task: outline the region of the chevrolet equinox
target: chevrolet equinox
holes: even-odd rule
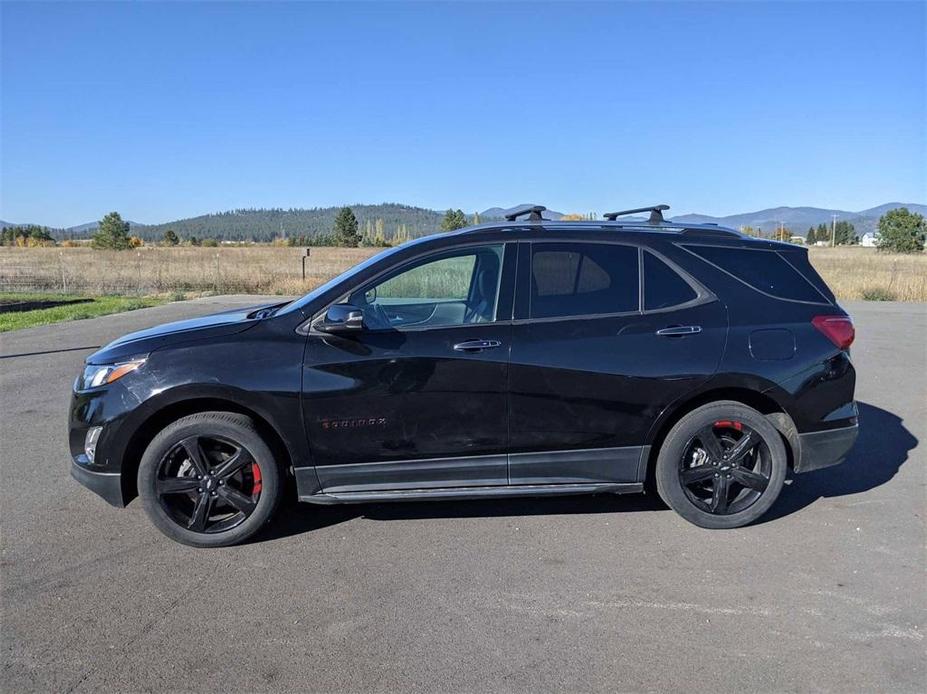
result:
[[[736,528],[755,521],[774,504],[787,475],[841,463],[858,434],[854,368],[849,355],[854,325],[809,262],[805,247],[748,237],[720,226],[665,222],[662,205],[606,215],[604,221],[558,222],[542,218],[543,207],[528,208],[497,222],[422,238],[381,252],[295,301],[179,321],[124,336],[91,355],[74,385],[69,427],[72,476],[116,507],[138,496],[153,525],[176,541],[195,546],[225,546],[249,539],[271,518],[286,489],[294,489],[300,501],[318,504],[655,491],[681,517],[704,528]],[[619,216],[649,211],[649,220]]]

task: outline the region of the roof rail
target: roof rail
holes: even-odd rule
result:
[[[720,226],[721,225],[710,223],[706,223],[694,228],[687,228],[683,229],[682,233],[689,235],[703,234],[741,237],[744,235],[735,230]],[[714,227],[712,228],[705,228],[707,227]]]
[[[616,221],[617,217],[632,214],[644,212],[650,212],[650,216],[648,222],[652,224],[659,224],[664,222],[662,211],[670,209],[669,205],[663,204],[653,206],[627,210],[617,212],[605,213],[603,217],[609,221]]]
[[[545,221],[540,214],[548,209],[543,206],[533,206],[504,216],[507,221],[516,221],[518,217],[528,214],[529,216],[527,221]]]

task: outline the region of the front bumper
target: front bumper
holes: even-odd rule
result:
[[[72,461],[71,470],[71,476],[84,486],[100,496],[113,506],[124,507],[124,497],[122,487],[121,474],[117,472],[102,472],[90,470],[75,461]]]
[[[842,463],[853,446],[858,436],[859,426],[855,424],[851,426],[823,431],[799,434],[799,455],[794,466],[795,473],[800,473],[828,467]]]
[[[132,428],[123,426],[129,413],[136,409],[137,400],[119,381],[104,388],[73,392],[69,415],[69,446],[71,463],[71,476],[81,484],[99,495],[112,505],[123,508],[127,502],[127,491],[123,488],[122,463]],[[88,432],[95,427],[102,428],[96,443],[96,451],[92,463],[84,451]],[[128,499],[135,495],[129,492]]]

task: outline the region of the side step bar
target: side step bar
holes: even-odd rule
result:
[[[618,494],[643,492],[643,483],[613,483],[583,484],[516,485],[500,487],[470,487],[342,492],[334,494],[321,493],[300,496],[299,501],[320,504],[367,503],[400,501],[443,500],[482,498],[498,498],[532,496],[575,495],[599,493],[607,493]]]

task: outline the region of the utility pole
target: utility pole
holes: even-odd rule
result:
[[[836,220],[838,215],[834,212],[832,215],[832,239],[831,248],[835,247],[835,230]]]

